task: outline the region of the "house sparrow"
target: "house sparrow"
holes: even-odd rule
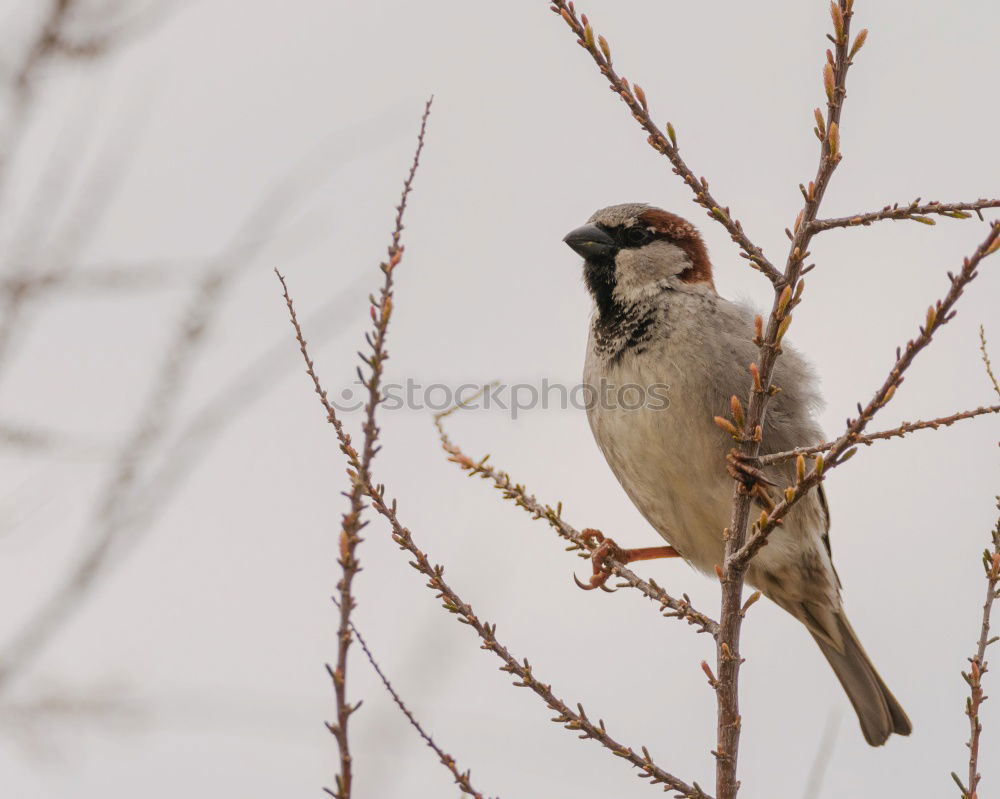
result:
[[[713,416],[728,414],[731,397],[746,394],[749,364],[757,359],[757,347],[752,343],[754,310],[718,296],[706,248],[696,228],[676,215],[645,204],[623,204],[600,210],[563,240],[584,259],[584,281],[595,302],[583,378],[586,385],[607,387],[669,385],[669,407],[657,409],[612,402],[592,402],[587,414],[593,434],[610,467],[639,511],[671,546],[624,552],[628,560],[677,554],[707,574],[724,558],[722,531],[730,521],[734,485],[726,464],[733,439],[713,422]],[[908,736],[912,724],[874,668],[845,616],[828,536],[830,516],[822,485],[794,507],[747,568],[746,581],[805,624],[834,670],[858,716],[865,739],[873,746],[882,745],[893,732]],[[797,352],[785,345],[772,379],[781,391],[771,399],[764,423],[761,454],[775,453],[825,440],[812,414],[821,402],[812,369]],[[780,488],[795,482],[794,461],[757,469],[756,474]],[[766,495],[754,500],[766,507]]]

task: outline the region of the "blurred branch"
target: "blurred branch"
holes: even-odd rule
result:
[[[8,265],[10,276],[2,282],[0,325],[0,372],[5,365],[15,332],[23,338],[29,318],[25,316],[26,305],[37,293],[30,290],[31,278],[47,260],[59,264],[64,278],[69,275],[88,243],[99,230],[101,222],[111,206],[129,170],[141,140],[145,119],[144,115],[137,121],[125,126],[104,145],[95,165],[85,177],[68,214],[68,221],[59,229],[54,220],[54,206],[67,192],[65,185],[72,178],[70,173],[56,171],[46,180],[42,181],[34,202],[14,242],[12,259]],[[54,159],[58,171],[61,159]],[[50,281],[58,278],[53,274]]]
[[[62,735],[77,736],[81,725],[100,725],[105,730],[110,723],[131,729],[141,722],[143,715],[134,700],[122,686],[108,683],[71,689],[56,686],[42,691],[35,691],[24,699],[0,702],[0,726],[17,734],[9,736],[20,745],[40,754],[58,753],[59,746],[55,739]]]
[[[472,608],[443,580],[444,568],[431,562],[426,554],[417,547],[409,530],[402,526],[396,513],[396,501],[385,502],[384,487],[375,485],[369,476],[365,476],[361,459],[319,380],[284,279],[279,273],[285,299],[296,338],[309,376],[330,423],[335,429],[341,450],[347,457],[350,465],[349,474],[353,482],[360,482],[373,508],[390,523],[393,540],[413,557],[410,565],[429,579],[427,585],[443,602],[444,608],[457,616],[459,621],[473,629],[482,642],[481,648],[492,652],[504,662],[500,669],[517,677],[516,686],[529,688],[545,701],[547,707],[558,714],[553,720],[568,729],[580,733],[581,738],[595,740],[640,770],[640,777],[662,785],[689,799],[711,799],[695,784],[690,785],[655,765],[644,746],[641,755],[612,738],[607,732],[603,721],[592,722],[581,706],[575,711],[553,693],[550,686],[539,681],[528,662],[516,659],[496,637],[496,626],[478,618]]]
[[[12,295],[19,294],[28,297],[43,293],[56,291],[73,292],[103,292],[112,291],[131,292],[155,290],[165,287],[173,287],[191,284],[197,279],[198,271],[188,268],[178,270],[175,265],[188,266],[199,261],[192,259],[163,260],[159,259],[143,264],[121,265],[101,265],[72,271],[66,266],[54,267],[23,276],[0,277],[0,293]],[[207,259],[198,259],[202,263]]]
[[[450,439],[443,426],[443,419],[463,406],[459,403],[434,417],[443,449],[448,453],[450,461],[456,463],[471,476],[476,475],[493,482],[505,499],[509,499],[530,514],[535,519],[543,519],[564,539],[570,542],[569,551],[582,551],[591,554],[594,544],[562,519],[562,502],[555,508],[541,503],[520,484],[513,483],[508,474],[487,465],[488,455],[477,462],[468,457]],[[699,628],[697,632],[706,632],[714,637],[718,631],[717,622],[693,608],[687,595],[678,600],[668,594],[652,580],[647,581],[640,578],[619,561],[610,556],[605,562],[612,573],[622,581],[621,585],[635,588],[657,605],[664,616],[682,619]],[[465,402],[474,401],[474,397]]]
[[[394,701],[410,723],[430,749],[434,751],[440,761],[452,774],[462,793],[479,799],[483,799],[482,794],[471,785],[470,771],[460,772],[453,757],[443,751],[423,728],[402,700],[380,667],[362,635],[352,620],[349,627],[356,637],[366,657]],[[334,600],[335,604],[339,605],[338,601]]]
[[[981,407],[930,420],[922,420],[915,422],[904,422],[892,429],[864,435],[858,434],[850,436],[849,445],[859,444],[870,445],[876,441],[898,437],[902,438],[909,433],[925,429],[936,429],[949,426],[958,421],[1000,412],[1000,405]],[[807,447],[803,447],[758,457],[759,465],[772,465],[794,459],[800,456],[808,456],[829,451],[837,444],[838,439]]]
[[[193,474],[199,461],[204,457],[223,432],[279,382],[284,374],[291,371],[299,362],[288,357],[287,342],[282,341],[260,354],[187,420],[172,440],[157,467],[146,477],[129,502],[126,524],[135,531],[130,538],[134,546],[138,530],[149,527],[152,520],[175,494],[183,482]],[[342,331],[361,291],[368,283],[368,277],[362,274],[306,318],[305,325],[317,331],[313,341],[325,342]]]
[[[35,452],[83,455],[94,455],[100,448],[98,444],[79,441],[70,435],[44,427],[40,427],[0,418],[0,448],[5,447]]]
[[[7,171],[16,154],[36,93],[39,76],[48,64],[60,58],[82,61],[96,59],[125,38],[127,33],[145,26],[161,10],[151,11],[154,7],[152,3],[137,12],[133,9],[127,14],[119,13],[121,4],[107,4],[95,14],[91,13],[89,23],[80,31],[81,21],[87,16],[87,3],[80,0],[51,0],[48,11],[20,61],[9,70],[9,90],[11,94],[6,117],[0,129],[0,202],[6,182]]]
[[[803,793],[803,799],[817,799],[821,792],[824,778],[833,754],[835,744],[840,725],[841,717],[839,712],[833,711],[828,717],[812,764],[809,771],[805,789]]]
[[[328,152],[329,142],[325,142],[278,179],[254,205],[227,246],[206,265],[167,350],[146,401],[103,486],[87,529],[89,539],[77,560],[39,608],[31,614],[0,651],[0,693],[9,686],[14,677],[21,674],[82,603],[108,565],[111,554],[129,529],[130,503],[142,468],[168,429],[199,352],[226,292],[251,266],[291,208],[328,178],[330,169]]]
[[[694,201],[708,211],[708,216],[723,225],[752,267],[763,273],[775,285],[782,285],[783,276],[766,257],[761,249],[750,240],[743,230],[740,222],[732,217],[728,208],[724,206],[710,194],[708,181],[703,177],[697,178],[680,155],[673,126],[667,122],[665,134],[651,119],[645,94],[638,84],[630,84],[625,78],[618,75],[612,66],[610,47],[603,36],[596,36],[585,14],[578,17],[573,3],[562,0],[552,0],[551,10],[560,15],[577,37],[577,43],[586,50],[608,82],[612,91],[623,100],[638,123],[649,135],[647,140],[651,147],[668,158],[673,166],[673,172],[681,177],[694,193]]]
[[[16,154],[34,96],[37,76],[43,64],[52,59],[58,52],[58,45],[77,0],[51,0],[49,11],[38,30],[36,36],[28,46],[20,63],[11,69],[9,81],[11,95],[6,116],[0,129],[0,204],[2,201],[8,168]]]
[[[875,222],[887,220],[910,220],[932,225],[936,222],[927,215],[940,215],[960,219],[970,218],[968,211],[975,211],[982,220],[981,211],[988,208],[1000,207],[1000,199],[988,199],[982,198],[975,201],[943,204],[938,201],[919,205],[919,198],[906,206],[894,205],[885,207],[879,211],[858,214],[840,218],[818,219],[810,223],[811,231],[816,233],[836,228],[871,225]]]

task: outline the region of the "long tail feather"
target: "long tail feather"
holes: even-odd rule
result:
[[[829,642],[814,633],[815,639],[842,685],[856,712],[866,741],[873,746],[883,745],[891,734],[909,735],[913,727],[905,712],[878,674],[859,641],[852,627],[842,612],[838,614],[839,630],[844,646],[842,653]]]

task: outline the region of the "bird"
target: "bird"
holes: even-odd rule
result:
[[[629,561],[677,555],[702,572],[714,574],[724,555],[723,531],[731,519],[734,475],[754,484],[753,502],[766,509],[770,492],[795,483],[794,461],[755,467],[732,456],[733,437],[712,420],[729,413],[731,397],[745,394],[749,383],[748,366],[759,355],[754,340],[754,308],[719,296],[706,246],[696,227],[678,215],[642,202],[604,207],[564,237],[564,242],[583,259],[583,281],[594,302],[582,381],[600,400],[587,403],[588,421],[597,444],[628,497],[669,546],[624,551],[598,531],[586,532]],[[892,733],[910,735],[911,722],[872,664],[844,612],[840,580],[832,562],[829,507],[822,484],[797,503],[748,565],[745,581],[805,625],[838,678],[856,712],[866,741],[873,746],[883,745]],[[761,456],[821,442],[825,439],[815,417],[822,404],[815,369],[785,340],[771,380],[780,390],[771,398],[762,427]],[[623,402],[623,387],[664,396],[667,401]],[[595,574],[587,588],[602,587],[606,575],[597,574],[600,557],[595,548]]]

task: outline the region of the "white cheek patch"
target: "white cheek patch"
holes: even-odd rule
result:
[[[644,246],[634,249],[622,249],[616,257],[616,284],[615,295],[624,300],[635,299],[656,292],[659,283],[684,271],[692,265],[689,257],[683,249],[667,241],[654,241]]]

